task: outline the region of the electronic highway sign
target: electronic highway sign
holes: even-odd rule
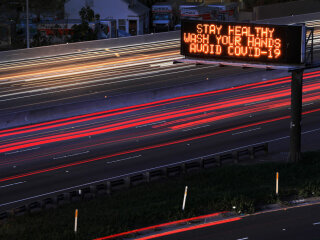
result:
[[[305,45],[305,25],[279,25],[261,24],[247,23],[225,22],[208,21],[186,20],[182,22],[181,31],[181,54],[188,58],[212,60],[220,60],[232,62],[247,62],[273,64],[283,64],[288,65],[304,63]]]

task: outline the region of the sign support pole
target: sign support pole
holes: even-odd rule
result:
[[[291,90],[291,112],[290,135],[290,148],[289,161],[293,162],[297,162],[300,160],[301,156],[301,127],[302,105],[302,97],[303,75],[303,69],[297,69],[292,71]]]

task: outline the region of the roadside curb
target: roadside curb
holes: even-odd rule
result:
[[[202,228],[225,223],[241,220],[242,218],[247,217],[268,213],[280,211],[284,211],[295,208],[316,205],[320,204],[320,197],[313,197],[305,199],[298,199],[287,202],[294,205],[287,205],[283,203],[272,204],[264,206],[267,209],[250,214],[238,214],[233,211],[226,211],[200,216],[166,223],[147,227],[125,232],[94,239],[94,240],[98,240],[115,239],[119,237],[124,237],[129,240],[145,240],[152,239],[181,232]]]
[[[274,204],[266,205],[264,210],[255,212],[256,213],[248,214],[247,214],[241,217],[245,217],[257,215],[267,213],[275,212],[280,211],[284,211],[295,208],[300,207],[302,207],[316,205],[320,204],[320,197],[310,197],[312,198],[300,199],[292,200],[285,204],[286,203],[278,203]]]
[[[225,223],[226,222],[240,220],[239,216],[235,218],[233,213],[225,211],[220,212],[184,219],[175,221],[147,227],[138,229],[116,234],[103,237],[94,240],[99,240],[114,239],[118,237],[124,237],[128,239],[149,239],[157,237],[160,235],[168,235],[177,232],[187,231],[191,228],[200,228],[213,225]],[[225,217],[229,215],[229,217]]]

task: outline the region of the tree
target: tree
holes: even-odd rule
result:
[[[82,23],[87,22],[95,21],[94,20],[94,16],[95,18],[94,11],[88,6],[84,7],[82,7],[80,11],[79,12],[79,13]]]
[[[75,42],[80,41],[96,40],[97,38],[97,32],[92,29],[89,25],[89,22],[98,21],[100,20],[100,15],[98,14],[95,15],[93,10],[88,6],[84,7],[83,6],[79,12],[79,15],[81,19],[81,24],[75,25],[72,26],[72,29],[73,33],[71,41]]]
[[[151,8],[153,4],[157,2],[157,0],[139,0],[139,1],[148,7]]]
[[[29,0],[29,9],[30,13],[37,15],[37,19],[40,19],[40,14],[43,13],[48,13],[48,12],[59,17],[63,18],[62,13],[63,13],[64,5],[67,0],[54,0],[50,1],[36,0]],[[12,20],[19,22],[20,18],[20,13],[25,12],[26,6],[26,0],[1,0],[0,3],[0,8],[1,10],[1,6],[5,6],[7,10],[7,11],[11,12],[11,16],[13,14],[12,11],[16,12],[14,15]]]

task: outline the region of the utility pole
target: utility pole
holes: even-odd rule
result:
[[[26,32],[27,44],[27,48],[30,48],[29,35],[29,2],[30,1],[26,0]]]
[[[292,162],[297,162],[300,160],[301,156],[301,127],[302,105],[302,95],[303,77],[303,73],[304,69],[300,69],[296,69],[292,71],[291,88],[291,112],[290,135],[290,151],[289,160]]]

